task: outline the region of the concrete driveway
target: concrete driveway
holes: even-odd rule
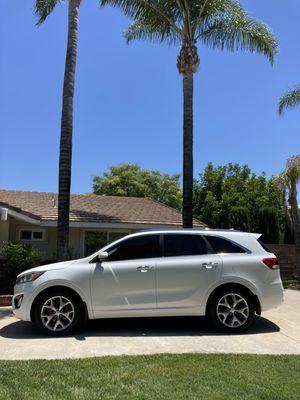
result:
[[[300,354],[300,291],[286,290],[285,295],[285,302],[277,309],[264,313],[263,317],[256,317],[256,323],[249,332],[237,335],[217,334],[204,318],[168,318],[101,320],[91,321],[76,334],[61,338],[49,338],[41,335],[32,324],[17,320],[12,316],[10,308],[0,308],[0,359],[9,360],[42,359],[79,358],[109,355],[138,354],[171,353],[185,353],[189,352],[206,353],[243,353],[266,354]]]

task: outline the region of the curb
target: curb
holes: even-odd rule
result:
[[[12,297],[14,296],[10,295],[3,295],[1,296],[0,297],[0,307],[3,306],[11,306],[12,304]]]

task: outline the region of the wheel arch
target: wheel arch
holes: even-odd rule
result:
[[[260,301],[257,295],[246,286],[240,283],[231,283],[227,282],[220,285],[215,288],[210,294],[208,298],[206,304],[205,313],[207,316],[208,309],[211,301],[218,292],[222,290],[227,288],[231,290],[235,288],[241,289],[242,290],[250,296],[253,300],[254,305],[256,314],[260,315],[261,313],[261,306]]]
[[[40,291],[34,299],[31,305],[30,312],[30,319],[33,323],[34,321],[34,312],[38,301],[43,295],[48,294],[61,290],[72,295],[77,298],[82,306],[82,310],[84,313],[84,319],[88,319],[88,314],[87,305],[86,303],[77,291],[67,286],[61,285],[54,285],[49,287],[48,287]]]

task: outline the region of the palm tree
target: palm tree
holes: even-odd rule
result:
[[[291,210],[294,232],[295,243],[296,249],[296,270],[298,278],[300,284],[300,219],[298,203],[297,198],[297,186],[300,182],[300,155],[289,157],[286,168],[284,172],[285,180],[288,191],[288,200]]]
[[[121,8],[125,14],[134,20],[128,29],[125,35],[128,42],[137,39],[144,39],[156,42],[161,42],[171,45],[180,45],[180,50],[177,60],[177,68],[183,79],[183,228],[191,228],[193,223],[192,215],[193,191],[193,91],[194,87],[193,78],[199,67],[200,61],[196,45],[200,41],[211,47],[233,51],[238,49],[261,53],[267,56],[272,64],[278,47],[275,37],[267,26],[249,17],[240,4],[235,0],[100,0],[102,5],[110,4]]]
[[[59,158],[59,179],[58,202],[57,250],[57,254],[58,260],[64,260],[68,258],[69,236],[69,222],[70,200],[71,172],[72,150],[73,114],[74,86],[75,82],[75,74],[77,53],[78,35],[79,8],[82,0],[68,0],[68,38],[66,55],[62,105],[61,124],[60,149]],[[62,2],[59,0],[36,0],[35,5],[36,12],[39,18],[38,25],[44,22],[49,15],[58,3]]]
[[[285,94],[279,99],[278,107],[278,111],[280,115],[284,114],[284,112],[288,109],[293,109],[300,105],[300,85],[298,86],[297,86],[293,89],[289,91]]]

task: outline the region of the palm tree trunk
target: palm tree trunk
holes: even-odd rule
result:
[[[297,196],[297,192],[296,183],[292,184],[291,183],[289,198],[289,202],[291,207],[293,224],[294,229],[294,233],[296,252],[296,271],[298,278],[299,284],[300,282],[300,218],[298,205]]]
[[[69,236],[69,222],[70,200],[71,174],[72,152],[73,115],[73,106],[74,92],[75,76],[77,52],[78,38],[78,28],[79,8],[81,0],[69,0],[68,29],[68,38],[65,68],[65,72],[63,90],[63,100],[61,122],[60,152],[59,157],[59,181],[58,204],[57,250],[57,254],[58,260],[65,260],[68,258]]]
[[[183,76],[183,207],[182,216],[183,228],[193,228],[193,72],[186,72]]]

